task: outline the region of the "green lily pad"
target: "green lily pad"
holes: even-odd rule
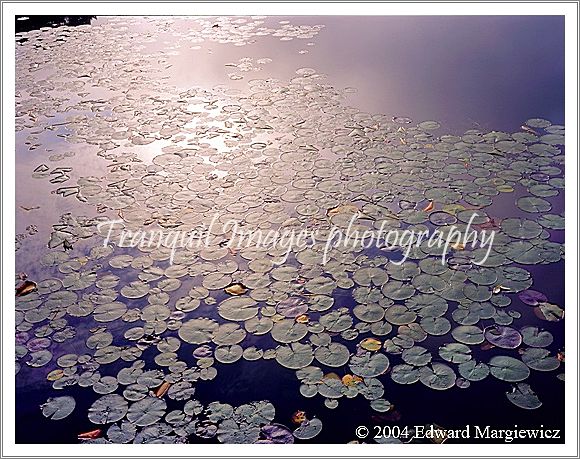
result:
[[[60,397],[50,398],[40,407],[44,416],[53,420],[60,420],[65,418],[71,414],[75,410],[76,402],[74,398],[69,396],[62,396]]]
[[[353,374],[366,378],[377,376],[382,374],[389,368],[389,361],[386,355],[379,353],[364,352],[360,355],[353,356],[350,360],[349,366]]]
[[[91,422],[95,424],[108,424],[120,420],[127,414],[128,408],[128,403],[122,396],[115,394],[109,394],[98,399],[90,406],[88,413],[88,417]]]
[[[445,390],[455,386],[456,375],[452,368],[444,364],[435,362],[429,366],[420,367],[420,381],[428,387],[437,390]]]
[[[321,363],[328,366],[333,367],[340,367],[347,363],[350,357],[350,353],[347,347],[341,344],[337,343],[331,343],[327,346],[322,346],[317,348],[314,354],[316,359]]]
[[[504,380],[510,382],[519,382],[524,380],[529,376],[530,371],[526,364],[521,361],[509,356],[495,356],[490,360],[489,365],[491,374],[498,379]]]
[[[513,387],[511,392],[506,392],[506,396],[510,402],[519,407],[524,409],[531,410],[539,408],[542,404],[537,395],[533,391],[529,385],[525,383],[519,383]]]

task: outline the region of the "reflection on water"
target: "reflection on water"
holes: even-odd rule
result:
[[[561,100],[540,96],[534,105],[503,106],[488,93],[476,97],[495,100],[502,117],[481,111],[483,127],[465,119],[478,113],[453,106],[434,109],[436,98],[393,99],[394,91],[379,83],[399,85],[397,70],[412,68],[419,44],[408,43],[408,53],[395,52],[398,68],[378,62],[369,50],[390,49],[380,39],[394,20],[412,25],[420,36],[452,19],[388,18],[169,18],[102,17],[88,27],[59,27],[22,33],[16,49],[17,232],[16,283],[33,282],[38,291],[22,293],[16,300],[17,383],[17,441],[28,442],[88,442],[179,442],[270,443],[354,441],[356,425],[418,424],[514,426],[563,425],[563,287],[563,272],[564,132]],[[318,233],[311,247],[293,248],[287,264],[275,264],[284,251],[281,247],[227,249],[230,230],[214,226],[205,246],[179,250],[171,264],[171,246],[128,248],[104,244],[98,222],[119,218],[126,230],[162,228],[184,231],[206,228],[214,218],[222,225],[232,218],[250,230],[304,229]],[[348,246],[331,248],[329,263],[322,263],[325,238],[334,228],[348,229],[352,216],[357,214],[356,230],[450,231],[453,224],[464,230],[476,211],[475,227],[497,232],[489,258],[479,267],[482,250],[456,242],[446,264],[440,262],[441,250],[419,241],[401,266],[401,252]],[[336,46],[341,46],[345,24],[355,31],[363,71],[345,66]],[[557,89],[561,83],[559,68],[538,71],[530,86],[549,78]],[[422,78],[423,89],[438,87],[438,72]],[[515,22],[482,18],[500,31]],[[562,31],[549,18],[554,44]],[[452,121],[450,126],[429,119],[436,113]],[[437,51],[442,60],[459,50]],[[531,29],[543,21],[522,19]],[[453,72],[444,61],[439,72]],[[486,56],[481,47],[469,52]],[[387,108],[373,106],[388,99]]]

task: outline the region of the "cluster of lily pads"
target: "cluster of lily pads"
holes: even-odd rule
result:
[[[440,134],[440,123],[361,112],[343,103],[347,90],[337,90],[312,68],[300,68],[290,81],[253,79],[241,93],[224,87],[180,89],[166,86],[163,75],[164,51],[147,51],[146,42],[156,42],[155,31],[140,45],[107,39],[113,29],[135,19],[125,18],[89,28],[62,28],[30,32],[17,49],[16,130],[42,129],[59,134],[69,151],[88,143],[107,166],[107,175],[70,178],[65,168],[67,185],[54,184],[55,199],[75,200],[77,212],[63,214],[46,237],[47,251],[39,257],[45,277],[16,281],[16,346],[17,374],[23,365],[43,371],[55,392],[40,409],[45,416],[58,421],[75,411],[75,398],[64,394],[69,386],[84,387],[96,394],[87,416],[96,429],[79,435],[80,440],[94,442],[182,442],[193,436],[229,443],[286,443],[314,438],[322,429],[321,416],[300,418],[294,431],[275,421],[275,408],[268,400],[235,407],[217,400],[205,406],[194,397],[198,386],[219,382],[219,366],[245,361],[274,360],[280,365],[280,377],[295,371],[296,390],[304,397],[321,397],[327,409],[336,409],[341,399],[362,396],[376,412],[389,412],[397,402],[388,397],[388,385],[420,383],[434,390],[465,388],[490,376],[506,382],[507,399],[523,409],[537,409],[542,401],[526,380],[532,371],[557,371],[565,355],[553,348],[553,336],[539,321],[559,322],[565,310],[534,289],[528,265],[552,264],[564,259],[564,246],[553,236],[564,229],[564,215],[550,211],[564,188],[564,127],[536,117],[527,121],[517,133],[469,131],[460,136]],[[441,248],[423,242],[413,247],[406,261],[396,265],[397,252],[341,245],[330,249],[328,263],[322,263],[327,235],[333,227],[348,228],[354,214],[360,215],[352,229],[450,230],[451,225],[464,230],[476,210],[475,226],[496,231],[492,250],[482,266],[483,250],[457,243],[443,264]],[[190,231],[208,227],[216,215],[220,224],[234,219],[247,230],[291,228],[317,230],[313,245],[293,251],[286,264],[275,264],[285,249],[250,246],[234,250],[226,244],[232,234],[215,224],[205,246],[183,248],[173,255],[171,245],[126,249],[113,244],[120,231],[156,228]],[[199,20],[201,27],[180,37],[179,44],[207,40],[244,45],[261,34],[310,39],[321,27],[286,27],[273,31],[239,19]],[[494,217],[494,200],[510,196],[520,216],[502,219]],[[120,219],[109,245],[102,245],[107,231],[97,225],[112,218]],[[473,349],[501,349],[490,359],[475,360]],[[53,175],[43,161],[30,174],[41,180]],[[521,311],[529,306],[539,320],[532,325]],[[26,137],[37,153],[42,145],[36,133]],[[168,412],[167,399],[183,406]],[[105,90],[99,97],[91,95],[92,86]]]

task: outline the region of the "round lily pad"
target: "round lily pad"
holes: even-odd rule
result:
[[[506,392],[506,396],[510,402],[519,407],[524,409],[531,410],[539,408],[542,404],[537,395],[534,393],[529,384],[525,383],[519,383],[514,386],[510,392]]]
[[[484,337],[490,343],[498,347],[508,349],[514,349],[520,346],[522,342],[522,335],[516,330],[510,327],[498,325],[494,325],[485,329]]]
[[[317,418],[312,418],[314,419],[304,421],[293,433],[294,437],[301,440],[309,440],[317,436],[322,430],[322,422]]]
[[[60,420],[65,418],[71,414],[75,410],[76,402],[74,398],[69,396],[60,396],[62,397],[49,398],[45,404],[41,405],[42,415],[53,420]]]
[[[353,373],[359,376],[367,378],[377,376],[384,373],[389,368],[389,361],[386,355],[379,353],[364,352],[362,355],[354,355],[350,360],[349,367]]]
[[[556,369],[560,366],[560,362],[557,357],[551,355],[548,350],[540,348],[527,348],[522,355],[522,361],[530,368],[539,371],[552,371]]]
[[[89,407],[88,416],[90,421],[95,424],[106,424],[118,421],[126,415],[128,410],[128,403],[122,396],[115,394],[109,394],[98,399]]]
[[[210,319],[201,318],[197,319],[192,319],[182,325],[178,332],[180,338],[184,341],[191,344],[201,344],[210,342],[214,332],[218,327],[218,323]]]
[[[437,390],[445,390],[454,386],[456,381],[456,375],[452,368],[444,364],[435,362],[433,365],[421,367],[420,372],[420,381],[429,388]]]
[[[292,343],[288,346],[281,346],[276,349],[276,361],[281,365],[287,368],[294,369],[298,369],[306,367],[311,364],[314,358],[312,348],[310,345],[298,343]]]
[[[322,346],[317,348],[314,354],[316,359],[321,363],[328,366],[333,367],[340,367],[347,363],[350,357],[350,353],[347,347],[339,343],[331,343],[327,346]]]
[[[257,315],[258,311],[257,302],[251,298],[238,296],[228,298],[221,302],[218,308],[219,315],[225,319],[235,321],[245,321],[252,318]]]
[[[154,397],[147,397],[134,403],[129,408],[127,414],[127,419],[131,422],[138,426],[147,426],[152,425],[159,421],[165,414],[167,406],[166,402],[162,399]]]
[[[530,371],[526,364],[521,361],[509,356],[495,356],[490,360],[489,365],[491,374],[496,378],[510,382],[517,382],[525,380],[529,376]]]
[[[482,343],[484,340],[484,332],[478,327],[470,325],[463,325],[459,326],[452,330],[452,334],[455,339],[460,343],[473,345]]]

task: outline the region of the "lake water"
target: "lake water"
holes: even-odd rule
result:
[[[115,440],[109,423],[95,422],[96,400],[111,392],[125,398],[132,383],[128,419],[140,433],[126,434],[127,441],[250,442],[270,439],[263,425],[280,424],[280,436],[296,429],[292,414],[302,410],[315,423],[295,434],[295,442],[344,443],[356,440],[355,427],[437,425],[454,429],[467,425],[564,429],[563,352],[564,264],[563,255],[564,18],[555,16],[359,17],[322,16],[261,18],[99,17],[79,27],[59,26],[17,34],[16,53],[16,230],[18,236],[15,273],[24,273],[40,290],[17,298],[16,434],[18,443],[75,443],[79,433],[101,428],[98,441]],[[391,263],[402,255],[377,249],[333,251],[333,263],[325,265],[296,250],[282,268],[271,265],[277,250],[226,252],[219,230],[207,251],[191,250],[171,268],[167,249],[146,251],[112,246],[98,254],[104,238],[95,229],[98,219],[122,218],[127,228],[192,228],[207,222],[216,211],[222,222],[233,216],[250,228],[275,229],[292,217],[308,228],[344,227],[354,206],[367,217],[366,226],[385,221],[395,228],[444,228],[431,216],[438,211],[449,221],[467,222],[462,212],[479,209],[487,214],[480,228],[493,227],[500,233],[490,262],[481,269],[470,263],[466,270],[426,263],[439,254],[414,251],[404,274]],[[232,418],[226,405],[195,414],[182,411],[188,399],[238,406],[266,400],[275,407],[275,415],[263,410],[263,423],[240,408],[232,426],[219,417]],[[48,398],[73,397],[76,408],[62,420],[46,419],[39,408]],[[119,385],[119,371],[137,361],[164,374]],[[492,374],[467,378],[469,360],[491,364]],[[233,283],[249,287],[236,304],[223,288]],[[509,335],[492,348],[484,342],[484,329]],[[147,394],[165,380],[177,387],[158,399]],[[548,296],[531,305],[519,298],[529,288]],[[297,308],[308,326],[284,306],[288,298],[300,298]],[[423,332],[432,320],[460,331]],[[505,396],[514,389],[524,393],[516,401],[536,409],[522,409]],[[459,302],[481,312],[473,321],[460,311]],[[398,280],[412,289],[409,295],[390,289]],[[368,337],[379,341],[379,350],[360,346]],[[209,424],[219,429],[217,437],[204,433]],[[69,400],[59,398],[54,406],[64,411]],[[361,379],[347,384],[339,379],[353,374]],[[271,324],[259,332],[255,317]],[[298,368],[310,370],[311,382],[302,374],[298,380]],[[313,348],[299,355],[295,342]],[[182,297],[200,306],[191,307],[179,302]],[[388,356],[389,369],[377,355]],[[414,352],[430,354],[426,362]],[[199,359],[203,351],[216,358]],[[209,348],[192,355],[204,343]]]

